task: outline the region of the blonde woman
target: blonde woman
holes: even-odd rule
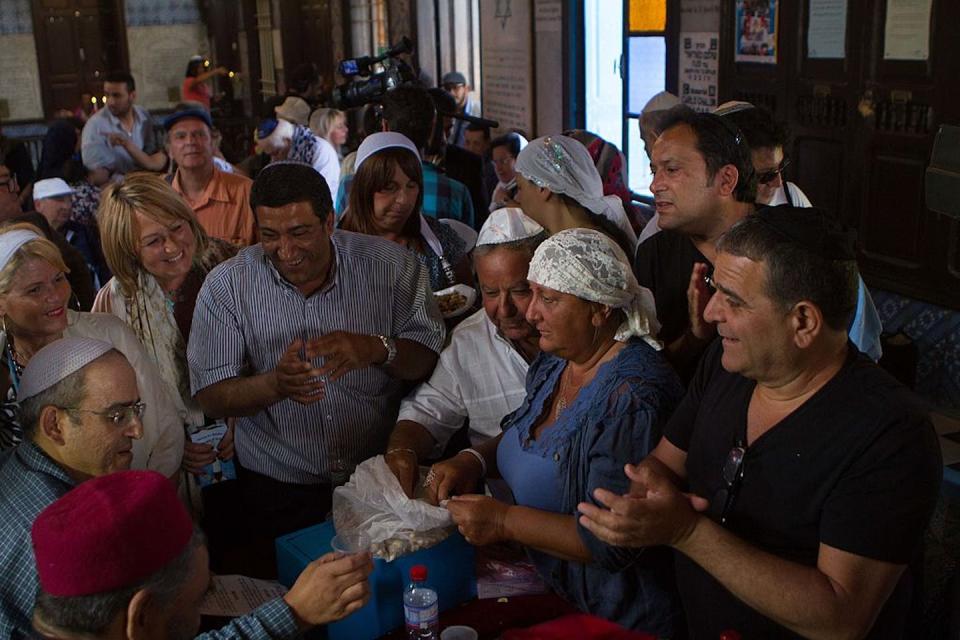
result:
[[[338,158],[342,161],[343,157],[342,145],[346,143],[349,132],[345,112],[331,108],[319,108],[312,113],[309,120],[309,127],[316,135],[327,140],[336,150]]]
[[[185,425],[203,425],[206,419],[191,395],[186,358],[186,347],[197,294],[208,271],[235,253],[237,248],[222,241],[208,237],[183,199],[157,174],[138,173],[127,176],[123,184],[113,184],[103,191],[98,211],[98,219],[105,258],[115,276],[99,291],[93,310],[113,314],[131,327],[159,369],[161,377],[177,400]],[[217,457],[210,446],[188,443],[184,455],[184,468],[195,474]],[[232,432],[220,446],[220,458],[232,456]]]
[[[176,479],[183,452],[183,428],[173,400],[163,384],[158,383],[159,373],[137,338],[127,325],[110,315],[68,310],[71,288],[66,278],[67,268],[56,245],[41,236],[40,231],[30,224],[18,223],[0,228],[0,310],[5,378],[2,385],[6,392],[0,415],[0,448],[6,449],[16,445],[22,438],[17,397],[22,371],[35,353],[45,346],[63,337],[88,337],[108,342],[125,356],[135,371],[141,399],[146,405],[143,417],[144,437],[134,442],[132,468],[155,470]]]

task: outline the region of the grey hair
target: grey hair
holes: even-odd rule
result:
[[[827,325],[834,330],[846,330],[856,310],[859,285],[857,263],[853,260],[832,260],[824,258],[794,242],[788,242],[754,213],[735,223],[717,242],[717,251],[765,264],[766,271],[765,294],[787,311],[801,300],[809,300],[819,308]]]
[[[205,544],[204,534],[195,527],[192,537],[184,550],[163,568],[134,585],[103,593],[71,597],[61,597],[50,595],[39,588],[34,607],[34,626],[38,631],[59,634],[67,633],[78,638],[96,638],[127,608],[134,595],[141,590],[148,590],[162,608],[172,603],[189,577],[194,552]]]
[[[529,237],[497,244],[487,244],[476,246],[473,251],[474,259],[488,255],[499,249],[528,252],[531,258],[540,245],[548,236],[547,231],[543,231],[533,236]]]

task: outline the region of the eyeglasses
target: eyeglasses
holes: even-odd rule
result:
[[[790,161],[788,158],[784,158],[778,168],[758,174],[757,179],[760,184],[768,184],[773,181],[790,165]]]
[[[133,421],[134,417],[141,420],[145,413],[146,405],[143,401],[136,401],[136,402],[105,411],[100,411],[92,410],[76,407],[60,407],[66,411],[88,413],[106,418],[114,425],[118,427],[129,424]]]
[[[743,463],[746,451],[743,440],[738,440],[727,455],[721,471],[721,475],[724,485],[718,492],[714,504],[724,504],[720,515],[720,523],[724,525],[738,493],[744,474],[744,467]]]
[[[10,193],[14,193],[18,191],[18,186],[17,179],[15,174],[9,174],[6,180],[0,182],[0,189],[5,185]]]

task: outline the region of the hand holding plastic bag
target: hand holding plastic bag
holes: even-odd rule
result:
[[[448,536],[453,526],[449,512],[444,508],[433,506],[422,500],[408,498],[382,456],[377,456],[359,464],[349,482],[333,491],[333,518],[337,532],[359,531],[365,533],[372,542],[371,551],[374,556],[389,560],[437,544]]]

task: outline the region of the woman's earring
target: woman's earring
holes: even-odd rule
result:
[[[73,306],[78,312],[82,311],[79,299],[75,292],[71,291],[71,299]]]

